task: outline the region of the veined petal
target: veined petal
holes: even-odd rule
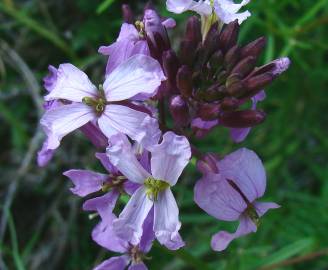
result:
[[[106,135],[111,135],[116,129],[116,133],[120,132],[127,135],[132,139],[136,141],[140,144],[147,149],[158,143],[159,138],[161,133],[159,129],[158,123],[156,119],[151,117],[146,113],[135,110],[130,108],[126,106],[118,105],[108,105],[98,121],[100,128]]]
[[[153,242],[155,238],[155,234],[153,229],[154,223],[154,208],[152,208],[149,213],[143,224],[143,232],[139,245],[139,249],[145,254],[149,252],[152,246]]]
[[[218,174],[208,173],[205,177],[197,182],[194,189],[194,199],[197,205],[210,215],[220,220],[231,221],[237,220],[247,207],[246,203],[241,196],[222,176]]]
[[[241,8],[250,2],[250,0],[243,0],[240,4],[236,4],[231,0],[216,0],[214,3],[214,8],[217,15],[222,22],[226,24],[232,22],[237,19],[239,24],[240,24],[245,20],[251,15],[249,11],[246,11],[241,13],[237,13]]]
[[[159,144],[153,147],[151,151],[152,155],[151,162],[151,168],[152,174],[155,179],[159,179],[168,182],[171,186],[175,185],[179,177],[191,158],[191,152],[190,145],[186,137],[182,136],[178,136],[172,132],[168,132],[163,135],[163,141]]]
[[[62,138],[69,133],[75,130],[84,125],[96,117],[92,108],[81,103],[75,103],[73,104],[61,106],[51,110],[45,112],[43,116],[40,121],[41,125],[45,131],[48,137],[47,144],[47,149],[56,149],[59,145]]]
[[[254,151],[252,151],[245,148],[242,148],[226,156],[223,160],[219,161],[218,166],[221,175],[228,179],[233,181],[239,188],[247,198],[251,202],[258,198],[263,196],[266,188],[266,176],[265,169],[261,161]]]
[[[136,183],[143,184],[144,182],[150,175],[141,165],[137,159],[133,151],[130,143],[125,135],[121,134],[114,135],[110,139],[110,143],[106,150],[107,155],[112,164],[117,167],[118,170],[129,180]]]
[[[253,223],[251,219],[245,216],[241,216],[240,221],[240,223],[236,232],[234,233],[230,233],[225,231],[221,231],[214,235],[213,236],[211,242],[212,249],[216,251],[221,251],[225,250],[232,240],[233,240],[244,235],[248,234],[252,232],[256,232],[257,228],[255,224]]]
[[[57,80],[55,85],[52,90],[49,94],[45,96],[45,100],[47,101],[55,99],[64,99],[69,100],[75,102],[82,102],[83,97],[97,97],[97,88],[92,84],[87,75],[72,64],[61,64],[58,69],[57,74]]]
[[[142,226],[147,216],[153,205],[153,203],[148,197],[144,186],[141,186],[132,196],[129,201],[120,215],[118,219],[114,220],[113,225],[114,230],[119,237],[125,240],[130,242],[131,244],[135,245],[139,244],[142,236],[143,230]]]
[[[103,174],[90,171],[86,170],[70,170],[63,173],[63,175],[67,176],[73,182],[75,186],[73,188],[69,189],[75,194],[82,197],[100,190],[101,189],[104,182],[108,179],[108,175]]]
[[[104,86],[105,94],[108,101],[119,101],[126,100],[138,94],[142,94],[147,95],[150,97],[154,96],[158,87],[160,86],[161,82],[166,79],[161,68],[160,64],[154,59],[148,56],[139,54],[131,57],[127,60],[119,65],[113,72],[108,75],[105,81]]]
[[[99,265],[94,268],[93,270],[124,270],[127,266],[129,264],[130,260],[129,256],[125,255],[123,256],[117,257],[113,257],[107,260],[106,260]]]
[[[212,9],[210,5],[205,1],[201,0],[197,2],[198,1],[188,0],[167,0],[166,3],[168,11],[179,14],[184,12],[188,10],[191,10],[196,12],[201,15],[210,15],[212,11]]]
[[[180,230],[181,224],[179,220],[179,210],[174,197],[170,188],[168,188],[164,191],[159,193],[158,199],[154,204],[154,227],[155,235],[158,241],[169,249],[172,250],[176,250],[185,245],[178,231]]]

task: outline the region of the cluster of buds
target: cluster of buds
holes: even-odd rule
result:
[[[129,6],[123,5],[123,23],[118,39],[112,45],[99,47],[100,54],[108,56],[104,83],[97,88],[83,71],[71,64],[62,64],[57,68],[50,66],[50,73],[44,80],[47,93],[45,97],[45,113],[40,122],[48,136],[38,156],[39,165],[44,166],[50,161],[64,136],[79,128],[101,153],[95,155],[106,169],[106,173],[75,169],[64,172],[74,185],[71,192],[81,197],[95,194],[84,203],[83,210],[96,212],[91,217],[100,216],[100,221],[92,231],[92,238],[96,243],[110,251],[119,252],[122,256],[109,258],[95,268],[95,270],[122,269],[147,269],[144,262],[155,240],[170,250],[181,249],[185,244],[180,234],[179,210],[172,191],[192,156],[197,159],[197,168],[204,176],[194,186],[194,201],[204,211],[219,220],[228,221],[239,221],[239,227],[235,233],[220,231],[212,237],[211,245],[214,251],[224,251],[232,240],[257,230],[259,220],[269,209],[278,208],[277,204],[257,201],[264,195],[266,187],[266,176],[264,167],[260,159],[253,151],[243,148],[225,156],[212,153],[203,153],[190,143],[192,136],[201,137],[214,127],[223,126],[231,129],[234,141],[242,141],[247,135],[250,128],[263,122],[266,114],[256,108],[256,103],[265,97],[264,88],[289,67],[289,58],[281,58],[259,67],[255,66],[265,45],[265,38],[261,37],[245,46],[238,45],[239,24],[251,14],[247,11],[238,14],[239,9],[249,2],[245,0],[236,5],[231,1],[189,1],[167,0],[167,6],[170,11],[180,13],[188,9],[196,11],[201,15],[201,19],[194,16],[190,17],[178,53],[172,48],[167,30],[175,27],[175,20],[161,18],[154,8],[147,5],[141,20],[136,20]],[[118,199],[123,194],[130,196],[129,200],[118,216],[114,214]],[[175,125],[170,127],[166,121],[168,107]],[[252,103],[250,109],[243,109],[250,99]]]

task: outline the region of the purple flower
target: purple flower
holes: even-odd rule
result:
[[[240,224],[236,232],[232,233],[221,231],[216,234],[212,237],[211,245],[214,250],[221,251],[225,249],[233,239],[256,231],[259,224],[259,218],[272,208],[276,208],[280,207],[276,203],[258,202],[257,199],[263,196],[266,188],[266,176],[264,167],[261,161],[253,151],[243,148],[228,155],[223,159],[217,162],[217,171],[210,169],[205,173],[203,178],[197,182],[194,190],[195,194],[194,198],[196,203],[205,211],[212,216],[220,220],[229,221],[239,220]]]
[[[146,147],[153,144],[157,143],[160,133],[156,119],[143,112],[138,111],[124,105],[122,101],[129,99],[133,99],[140,94],[145,98],[155,95],[158,87],[165,78],[158,62],[150,57],[143,55],[135,55],[119,65],[112,73],[107,76],[103,86],[98,89],[91,83],[86,74],[71,64],[63,64],[59,66],[56,84],[52,91],[44,99],[48,101],[53,100],[64,100],[66,104],[47,111],[41,119],[41,123],[48,137],[46,150],[52,150],[59,147],[61,139],[69,133],[83,126],[91,121],[96,121],[101,131],[108,137],[119,132],[126,134]]]
[[[179,210],[170,187],[174,186],[186,165],[187,165],[191,156],[190,146],[188,140],[184,137],[178,136],[171,132],[167,132],[163,137],[162,142],[151,149],[150,173],[143,168],[136,158],[129,142],[125,136],[117,135],[112,137],[110,146],[107,149],[107,153],[111,162],[131,181],[139,184],[140,186],[132,196],[117,220],[114,221],[113,226],[117,235],[135,245],[139,243],[143,232],[142,225],[152,208],[154,208],[154,221],[153,230],[158,241],[170,249],[175,250],[185,245],[178,232],[181,226],[178,216]]]
[[[92,233],[93,240],[103,247],[111,251],[116,252],[123,254],[122,256],[117,257],[113,257],[104,261],[99,265],[94,268],[94,270],[123,270],[127,268],[127,266],[129,270],[146,270],[147,268],[145,264],[143,263],[143,259],[146,258],[146,254],[150,251],[153,241],[155,237],[152,229],[153,223],[153,213],[151,213],[146,219],[143,224],[143,234],[141,238],[140,244],[136,245],[132,245],[128,242],[117,237],[114,230],[112,225],[113,221],[116,217],[113,213],[106,213],[106,221],[102,220],[95,228]]]

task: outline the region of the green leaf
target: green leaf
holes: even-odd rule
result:
[[[100,14],[102,13],[112,5],[115,1],[116,0],[107,0],[103,1],[98,7],[96,11],[98,13],[96,14]]]

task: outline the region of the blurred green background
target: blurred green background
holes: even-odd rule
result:
[[[280,269],[328,270],[328,66],[328,0],[252,0],[247,7],[253,14],[241,27],[240,42],[245,43],[264,34],[269,40],[262,59],[263,63],[280,56],[289,56],[293,63],[290,69],[267,90],[268,98],[259,105],[269,114],[266,122],[253,130],[245,142],[240,145],[231,144],[226,130],[216,129],[205,141],[196,142],[202,150],[226,154],[242,146],[255,150],[264,161],[268,174],[268,187],[264,200],[278,202],[282,207],[265,215],[257,233],[234,241],[224,253],[212,252],[209,245],[211,235],[221,229],[233,230],[237,224],[218,222],[200,210],[193,202],[192,187],[199,175],[191,164],[180,182],[174,189],[180,208],[182,224],[182,234],[187,243],[186,250],[170,253],[156,244],[151,252],[152,260],[146,262],[150,269],[225,269],[229,270]],[[82,200],[72,195],[69,191],[71,184],[61,173],[68,168],[87,168],[103,170],[94,159],[94,149],[79,132],[65,138],[61,147],[48,167],[41,169],[36,166],[35,155],[43,139],[43,133],[39,131],[38,120],[42,112],[42,77],[46,76],[48,64],[58,65],[64,62],[71,62],[85,70],[95,82],[102,80],[106,59],[97,53],[98,47],[112,42],[117,36],[121,22],[120,0],[46,0],[0,0],[0,200],[1,205],[0,226],[0,269],[88,270],[111,255],[91,241],[90,233],[97,220],[91,220],[81,209]],[[178,27],[170,33],[176,41],[183,31],[187,14],[173,17],[178,21]],[[129,1],[136,12],[141,14],[144,1]],[[165,10],[165,1],[158,1],[156,5],[163,16],[173,16]]]

